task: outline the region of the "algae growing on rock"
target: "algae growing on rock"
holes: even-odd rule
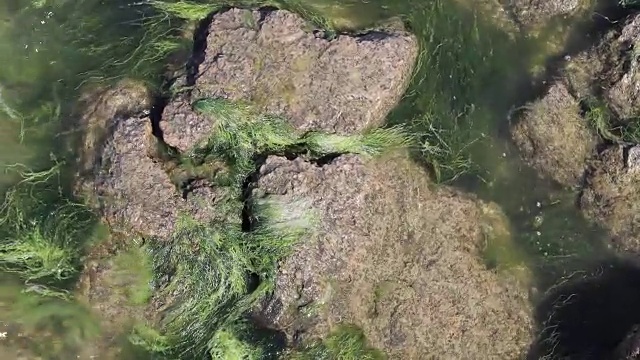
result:
[[[114,227],[144,235],[152,254],[156,290],[150,303],[150,326],[159,328],[159,333],[149,338],[149,331],[134,330],[134,340],[151,350],[181,358],[191,356],[220,356],[234,350],[228,342],[245,337],[244,319],[252,309],[274,286],[274,271],[279,261],[291,252],[294,244],[314,228],[314,209],[293,201],[285,205],[275,201],[255,201],[243,187],[259,164],[260,157],[275,153],[294,153],[302,159],[351,152],[367,156],[376,155],[388,148],[407,146],[409,140],[400,128],[366,130],[358,124],[358,116],[378,125],[399,97],[411,67],[406,65],[396,78],[389,94],[372,100],[371,104],[382,109],[372,113],[353,110],[354,116],[337,120],[346,129],[362,130],[346,133],[328,128],[302,126],[299,120],[306,118],[293,111],[282,114],[269,114],[262,104],[249,105],[239,102],[242,93],[229,93],[229,100],[210,98],[219,94],[206,94],[215,82],[206,75],[218,72],[200,65],[202,70],[196,80],[192,92],[180,95],[175,100],[181,102],[189,122],[176,126],[179,120],[171,110],[171,103],[162,111],[160,122],[134,117],[130,111],[105,112],[97,108],[88,114],[97,114],[99,127],[85,138],[85,173],[80,177],[86,185],[77,188],[91,191],[88,195],[96,199],[92,204]],[[275,33],[287,30],[288,24],[268,23],[269,16],[291,18],[298,28],[301,23],[290,13],[274,11],[266,13],[264,27],[272,26]],[[247,11],[234,9],[213,16],[210,26],[215,27],[225,19]],[[301,91],[301,98],[326,91],[322,82],[316,82],[318,87]],[[373,49],[386,47],[384,40],[369,39],[365,44]],[[170,129],[180,130],[181,137],[193,143],[180,146]],[[219,165],[219,172],[204,173],[199,170],[214,163]],[[277,44],[280,38],[265,36],[264,45]],[[186,170],[181,181],[175,182],[174,174]],[[335,44],[352,41],[344,37],[334,40]],[[119,97],[125,89],[106,92]],[[327,51],[329,57],[341,58],[340,54]],[[341,73],[333,73],[334,82],[341,78]],[[217,30],[216,36],[225,36]]]
[[[532,70],[534,52],[542,50],[475,12],[473,7],[460,1],[409,1],[338,6],[333,2],[215,3],[155,2],[127,20],[139,21],[178,17],[189,20],[196,31],[191,59],[170,76],[167,92],[154,98],[140,81],[109,82],[85,92],[75,112],[81,135],[73,140],[75,190],[113,231],[108,241],[90,247],[81,273],[80,296],[103,320],[104,342],[88,347],[110,359],[131,356],[117,350],[123,339],[160,357],[232,359],[290,358],[382,358],[385,351],[391,358],[464,357],[472,353],[486,358],[521,357],[532,339],[531,311],[526,287],[541,283],[536,276],[548,269],[547,262],[530,259],[526,242],[538,242],[539,256],[574,257],[579,246],[565,235],[584,224],[567,218],[566,203],[553,209],[556,194],[547,198],[550,187],[528,170],[518,175],[507,167],[523,167],[497,137],[498,120],[517,98],[519,76]],[[580,140],[596,136],[582,121],[581,99],[569,85],[559,83],[548,94],[569,93],[568,101],[531,107],[534,116],[518,125],[526,129],[521,145],[534,138],[526,159],[543,172],[549,164],[563,168],[563,173],[549,172],[561,181],[575,185],[593,143],[585,142],[576,155],[568,144],[558,145],[544,136],[568,137],[556,127],[571,112],[569,134]],[[153,61],[174,45],[134,45],[134,56],[105,72],[150,75]],[[407,29],[393,22],[356,34],[341,33],[337,24],[356,27],[359,17],[400,15]],[[518,2],[519,9],[539,9],[550,18],[581,11],[578,4],[554,8],[550,2]],[[432,175],[477,191],[488,202],[427,180]],[[277,5],[285,10],[222,8],[218,5]],[[554,228],[569,228],[558,232],[554,253],[536,231],[555,238]],[[539,214],[518,209],[540,196]],[[434,173],[423,171],[407,157],[404,146]],[[322,18],[319,14],[347,14],[349,21]],[[122,54],[109,43],[103,49],[116,59]],[[555,113],[547,124],[538,120],[550,111]],[[164,28],[151,25],[151,40]],[[57,115],[55,105],[43,113]],[[517,49],[521,56],[508,61]]]

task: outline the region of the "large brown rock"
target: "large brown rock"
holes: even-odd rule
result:
[[[418,48],[416,38],[402,30],[371,33],[359,36],[341,35],[330,41],[319,37],[310,31],[307,23],[298,15],[280,10],[266,12],[232,9],[215,15],[210,25],[204,54],[195,76],[193,96],[178,97],[165,108],[161,125],[166,142],[182,150],[188,150],[211,133],[212,120],[191,112],[190,101],[202,97],[221,97],[252,102],[265,112],[283,116],[289,120],[295,131],[303,133],[312,129],[341,134],[351,134],[382,125],[388,112],[394,107],[403,94],[413,71]]]
[[[586,184],[580,199],[580,205],[587,216],[598,222],[611,231],[613,245],[619,250],[623,251],[640,252],[640,147],[636,147],[626,150],[621,146],[613,146],[603,151],[592,163],[586,179]]]
[[[157,139],[152,135],[150,118],[146,117],[133,116],[135,111],[150,108],[147,91],[140,84],[125,82],[105,91],[97,93],[98,97],[85,100],[89,105],[81,115],[81,123],[85,124],[86,129],[79,158],[79,169],[76,187],[79,194],[86,197],[90,203],[110,226],[113,230],[138,233],[144,235],[166,237],[171,233],[180,214],[190,215],[200,220],[211,219],[217,197],[213,189],[203,186],[185,197],[178,190],[161,163],[154,159]]]
[[[595,146],[596,141],[595,137],[588,128],[586,120],[581,117],[579,102],[572,97],[563,83],[557,82],[551,86],[542,98],[528,105],[521,118],[511,129],[513,139],[520,150],[525,161],[541,173],[550,177],[565,186],[574,186],[578,185],[583,176],[587,160],[590,156]]]
[[[318,218],[318,225],[280,266],[274,297],[262,307],[261,316],[291,336],[305,332],[321,336],[332,326],[341,323],[353,323],[363,328],[372,345],[386,351],[392,359],[463,358],[503,359],[518,358],[527,347],[531,328],[527,294],[508,276],[487,269],[480,255],[487,236],[481,203],[447,188],[431,188],[427,174],[401,155],[368,162],[347,154],[322,167],[299,159],[291,161],[281,157],[269,157],[261,169],[255,196],[257,200],[279,204],[289,212],[300,214],[305,211]]]

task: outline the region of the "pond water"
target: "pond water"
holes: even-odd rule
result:
[[[562,56],[563,40],[559,35],[565,33],[568,22],[549,29],[536,39],[514,32],[502,18],[494,16],[496,10],[491,1],[451,0],[388,0],[346,1],[310,0],[305,3],[333,20],[337,27],[360,28],[393,16],[400,16],[408,21],[421,42],[422,52],[420,66],[406,97],[389,118],[390,123],[409,123],[416,132],[424,133],[424,145],[438,145],[432,134],[434,128],[454,139],[446,157],[434,157],[427,146],[422,147],[422,158],[442,161],[437,172],[442,180],[498,204],[510,220],[512,239],[509,244],[494,247],[487,255],[495,267],[507,267],[524,263],[532,270],[536,280],[535,286],[541,291],[593,260],[608,256],[602,230],[587,222],[574,206],[576,194],[539,177],[534,171],[522,163],[505,130],[509,125],[509,111],[537,95],[534,75],[544,77],[544,61],[550,56]],[[159,39],[179,39],[174,30],[183,24],[158,13],[143,3],[120,0],[111,1],[91,0],[74,1],[60,0],[0,0],[0,89],[0,165],[21,163],[38,169],[50,166],[52,157],[58,161],[70,152],[59,135],[74,130],[70,115],[80,86],[87,81],[108,81],[127,76],[157,83],[162,67],[162,58],[152,44]],[[4,172],[0,174],[0,188],[4,189],[18,179],[16,173]],[[90,322],[80,315],[82,325]]]

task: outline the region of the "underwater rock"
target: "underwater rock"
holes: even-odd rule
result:
[[[135,116],[131,109],[151,108],[145,93],[138,85],[134,86],[120,84],[90,101],[86,100],[89,105],[82,115],[82,123],[87,124],[80,157],[80,170],[77,175],[76,192],[87,199],[90,204],[114,230],[127,232],[131,231],[144,235],[165,237],[170,234],[180,213],[193,215],[197,219],[204,219],[212,216],[216,198],[216,194],[209,188],[200,191],[198,196],[187,196],[185,200],[163,168],[163,165],[152,158],[157,140],[152,134],[150,118]],[[119,99],[126,99],[125,105],[120,105]]]
[[[602,38],[590,48],[570,57],[563,70],[564,79],[573,95],[578,99],[591,98],[603,98],[621,123],[640,115],[640,61],[636,47],[637,40],[640,36],[640,15],[633,15],[621,27],[617,27],[604,34]]]
[[[544,25],[554,18],[562,16],[568,16],[577,12],[584,7],[589,4],[589,0],[507,0],[506,7],[511,10],[516,21],[524,28],[534,28]]]
[[[613,237],[612,242],[617,249],[623,251],[630,251],[636,253],[640,251],[640,170],[637,166],[629,167],[625,162],[625,147],[615,145],[606,149],[593,160],[587,173],[585,185],[579,201],[580,206],[587,216],[609,229]]]
[[[621,55],[619,61],[620,74],[616,77],[617,81],[606,91],[606,96],[612,108],[620,118],[625,119],[640,116],[640,57],[638,50],[640,35],[640,15],[635,15],[626,22],[614,44],[616,50]]]
[[[488,270],[481,257],[485,239],[481,222],[485,213],[478,201],[446,187],[431,188],[427,174],[410,161],[404,153],[366,161],[358,156],[344,155],[321,167],[298,158],[290,161],[283,157],[270,156],[262,167],[253,196],[258,200],[280,205],[286,210],[293,201],[309,205],[307,211],[318,216],[317,223],[280,265],[274,294],[257,312],[259,317],[298,340],[301,335],[322,336],[337,323],[352,323],[362,328],[373,346],[398,359],[445,358],[463,359],[472,354],[478,358],[519,358],[530,342],[531,326],[527,292],[518,285],[516,279]]]
[[[640,325],[635,325],[624,340],[620,343],[614,353],[613,360],[635,360],[640,359]]]
[[[312,32],[308,23],[299,16],[286,11],[255,11],[233,9],[214,15],[206,37],[206,51],[193,58],[198,64],[194,75],[184,80],[185,85],[193,87],[187,95],[177,96],[164,110],[161,125],[165,142],[183,151],[191,148],[211,132],[212,125],[207,118],[196,114],[191,109],[191,101],[206,97],[221,97],[252,102],[265,112],[287,118],[295,130],[302,133],[312,130],[323,131],[345,135],[357,133],[369,128],[382,125],[387,114],[397,103],[405,91],[412,74],[418,51],[417,39],[412,35],[400,30],[373,31],[367,34],[357,36],[339,35],[331,40],[324,39]]]
[[[581,117],[579,103],[568,91],[566,86],[561,81],[552,85],[541,99],[529,104],[519,120],[510,130],[514,141],[520,150],[525,161],[541,173],[550,177],[565,186],[573,186],[578,185],[584,173],[586,162],[595,147],[595,137],[590,131],[585,120]]]

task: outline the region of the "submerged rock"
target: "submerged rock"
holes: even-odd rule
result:
[[[417,55],[418,47],[415,37],[403,31],[392,32],[388,30],[357,36],[340,35],[331,41],[321,38],[309,30],[308,24],[299,16],[286,11],[255,11],[233,9],[214,15],[206,37],[206,47],[193,78],[186,80],[187,85],[195,86],[191,96],[178,97],[165,108],[161,124],[165,142],[182,150],[188,150],[212,131],[211,119],[192,113],[190,101],[205,97],[222,97],[233,100],[251,101],[265,112],[286,117],[295,130],[301,133],[312,130],[320,130],[332,133],[351,134],[382,125],[387,114],[397,103],[403,94],[410,78]]]
[[[596,144],[595,136],[589,130],[586,120],[581,117],[579,103],[569,92],[566,86],[560,82],[556,82],[550,87],[542,98],[528,105],[522,117],[511,129],[512,136],[514,141],[522,153],[523,158],[538,171],[565,186],[574,186],[578,185],[583,176],[587,160],[590,156]]]
[[[640,252],[640,168],[634,163],[625,163],[625,155],[630,162],[637,157],[637,149],[629,150],[627,154],[625,149],[621,146],[612,146],[601,153],[592,163],[586,178],[586,183],[579,204],[587,216],[611,230],[613,244],[618,250],[629,251],[636,253]]]
[[[622,122],[640,115],[640,61],[636,47],[640,33],[640,15],[635,14],[628,19],[623,25],[608,32],[593,46],[571,57],[564,68],[563,73],[570,90],[577,98],[596,97],[602,97]]]
[[[634,325],[631,330],[626,337],[618,346],[614,352],[612,359],[617,360],[635,360],[640,359],[640,325]]]
[[[506,8],[510,9],[517,22],[523,27],[527,29],[543,26],[551,20],[558,17],[565,17],[576,13],[589,5],[590,0],[507,0]]]
[[[346,322],[362,327],[371,344],[397,359],[442,358],[466,358],[471,354],[478,358],[519,358],[530,341],[530,317],[527,292],[520,288],[515,280],[487,269],[481,258],[484,237],[482,219],[484,215],[483,208],[477,201],[447,188],[431,189],[427,175],[402,155],[368,162],[356,156],[344,155],[323,166],[308,163],[299,158],[291,161],[281,157],[269,157],[262,167],[254,196],[285,207],[295,200],[309,205],[309,211],[318,217],[318,226],[280,266],[274,295],[263,307],[260,315],[293,337],[305,333],[322,336],[335,324]]]
[[[619,117],[625,119],[640,116],[640,55],[638,51],[640,35],[640,15],[636,15],[628,19],[621,31],[619,36],[612,45],[612,50],[621,54],[619,61],[620,72],[616,78],[618,80],[606,91],[606,96],[610,104]]]

